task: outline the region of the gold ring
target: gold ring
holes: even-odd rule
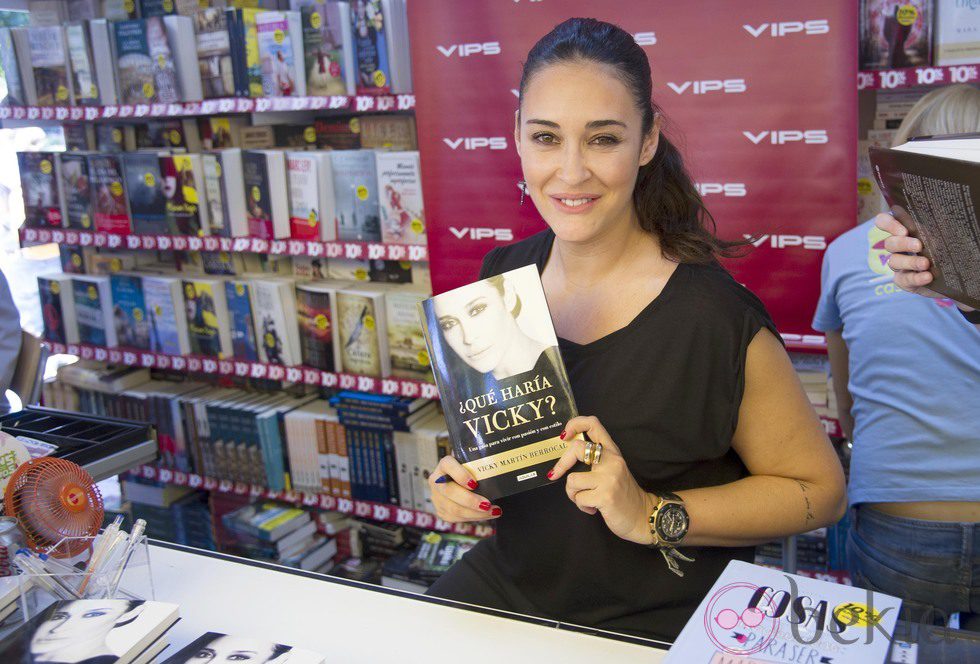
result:
[[[602,453],[603,447],[601,443],[596,443],[591,465],[594,466],[599,464]]]
[[[592,456],[595,449],[596,443],[590,441],[585,444],[584,458],[583,460],[586,465],[592,465]]]

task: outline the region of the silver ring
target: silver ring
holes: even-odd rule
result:
[[[596,447],[596,442],[588,441],[585,446],[583,462],[587,465],[591,466],[593,462],[592,457]]]

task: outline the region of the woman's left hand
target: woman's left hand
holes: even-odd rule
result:
[[[586,441],[573,438],[580,433],[586,434],[591,441],[603,445],[599,464],[593,464],[589,472],[576,472],[568,474],[566,482],[566,493],[581,511],[593,515],[599,512],[610,530],[622,539],[642,544],[650,544],[654,541],[649,529],[648,518],[656,503],[656,498],[642,489],[631,474],[619,449],[596,417],[580,417],[568,421],[564,433],[564,439],[571,439],[567,449],[548,476],[553,481],[557,481],[579,461],[584,462]]]

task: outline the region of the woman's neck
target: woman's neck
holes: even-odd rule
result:
[[[578,288],[588,288],[614,279],[625,270],[635,269],[635,262],[640,256],[647,260],[654,259],[658,262],[663,260],[659,242],[653,234],[642,229],[635,214],[631,213],[629,221],[610,224],[606,231],[585,242],[570,242],[562,240],[556,236],[552,253],[566,282]]]
[[[509,349],[507,355],[502,360],[501,364],[493,369],[493,375],[498,380],[532,370],[546,346],[528,336],[520,331]]]

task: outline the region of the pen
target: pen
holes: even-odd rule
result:
[[[146,526],[146,521],[142,519],[137,519],[129,535],[129,539],[112,582],[109,587],[108,598],[114,598],[116,593],[124,571],[136,547],[141,540]]]

